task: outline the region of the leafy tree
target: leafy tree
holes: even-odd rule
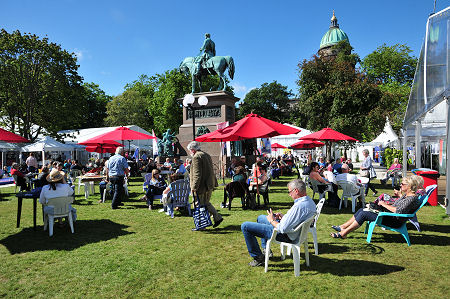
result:
[[[385,106],[385,115],[388,116],[394,130],[399,131],[401,127],[406,109],[410,92],[410,87],[413,81],[417,61],[416,57],[409,55],[413,51],[407,46],[398,44],[391,46],[384,44],[365,57],[361,63],[362,69],[366,72],[368,79],[377,84],[383,93],[383,102]]]
[[[68,52],[55,43],[50,43],[47,38],[40,39],[37,35],[22,34],[18,30],[10,34],[2,28],[0,32],[0,115],[3,115],[2,120],[3,125],[29,139],[34,140],[44,129],[53,136],[60,130],[76,127],[85,122],[86,106],[83,100],[83,89],[81,85],[82,78],[77,73],[78,67],[75,55]]]
[[[363,71],[367,74],[368,78],[378,84],[387,84],[395,82],[400,85],[411,84],[414,77],[417,61],[415,57],[409,55],[412,51],[408,46],[397,44],[390,46],[384,44],[378,47],[375,51],[368,55],[362,60],[361,64]]]
[[[106,107],[108,115],[105,120],[105,123],[112,126],[116,126],[137,125],[147,130],[151,128],[152,120],[148,117],[147,108],[147,99],[141,95],[138,91],[131,89],[125,91],[121,94],[113,98],[112,101],[108,102]]]
[[[84,119],[85,121],[81,128],[96,127],[101,127],[105,125],[104,120],[107,116],[106,109],[107,104],[112,100],[112,97],[106,94],[97,84],[93,83],[83,83],[84,91],[84,98],[86,102],[88,114]]]
[[[239,117],[242,118],[246,115],[252,112],[277,122],[284,122],[287,118],[286,114],[289,109],[290,98],[293,94],[287,89],[289,88],[275,81],[271,83],[263,83],[260,88],[253,89],[247,93],[239,110]]]
[[[299,64],[299,78],[297,82],[299,89],[299,98],[298,105],[292,114],[297,124],[312,130],[316,131],[325,127],[329,127],[363,141],[373,138],[382,130],[384,123],[383,111],[376,108],[380,106],[382,93],[375,85],[370,82],[354,67],[359,59],[356,54],[352,54],[350,45],[344,41],[335,46],[343,50],[333,59],[315,56],[310,60],[305,60]]]

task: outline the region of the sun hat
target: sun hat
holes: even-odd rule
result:
[[[58,171],[58,169],[54,168],[47,177],[46,180],[49,182],[56,182],[60,181],[64,179],[65,173],[62,171]]]

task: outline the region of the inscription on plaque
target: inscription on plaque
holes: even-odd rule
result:
[[[221,117],[221,111],[220,106],[216,106],[218,107],[212,107],[196,109],[195,112],[195,117],[196,119],[209,118],[217,118]],[[185,119],[191,119],[192,117],[192,110],[188,110],[186,116],[187,114],[187,118]]]

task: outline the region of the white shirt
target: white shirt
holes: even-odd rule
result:
[[[39,202],[42,204],[46,204],[48,199],[52,198],[59,197],[71,196],[74,192],[74,190],[67,184],[57,183],[56,186],[56,190],[52,189],[51,185],[45,185],[42,189],[40,196]]]
[[[353,186],[352,190],[352,194],[356,194],[359,192],[360,188],[360,187],[358,184],[358,179],[356,175],[348,173],[343,173],[336,176],[336,180],[337,182],[342,181],[346,181],[352,184]]]

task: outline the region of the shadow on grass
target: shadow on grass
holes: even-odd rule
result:
[[[443,233],[450,233],[450,226],[446,225],[425,224],[420,224],[420,226],[421,230],[425,232],[429,231]],[[444,217],[447,218],[447,216]]]
[[[34,231],[32,227],[24,229],[20,232],[0,240],[0,244],[5,246],[11,254],[15,254],[27,252],[50,250],[64,250],[68,251],[73,250],[85,245],[113,239],[123,235],[132,234],[132,232],[124,231],[128,226],[116,223],[106,219],[101,220],[77,220],[74,225],[75,233],[71,234],[70,229],[67,225],[63,228],[59,228],[55,224],[53,236],[49,238],[48,231],[44,231],[42,225],[38,231]]]
[[[241,226],[239,225],[229,225],[221,227],[222,226],[220,226],[214,229],[208,229],[202,232],[209,234],[227,234],[232,233],[236,231],[241,231]]]
[[[358,260],[348,259],[344,260],[340,259],[330,259],[324,258],[310,254],[310,267],[306,267],[303,254],[301,257],[301,272],[306,270],[309,271],[316,271],[320,273],[327,273],[338,276],[360,276],[383,275],[395,272],[403,271],[406,268],[395,265],[391,265],[375,262],[363,260]],[[294,268],[293,263],[288,263],[278,264],[269,262],[269,271],[271,270],[281,272],[293,272]],[[292,257],[287,260],[292,262]]]
[[[444,246],[448,246],[450,243],[450,237],[439,235],[434,235],[418,233],[409,233],[409,235],[411,246],[416,244],[417,245],[427,245]],[[406,247],[407,245],[406,241],[400,233],[385,233],[377,231],[372,234],[371,243],[404,243]],[[366,235],[359,238],[366,240]]]

